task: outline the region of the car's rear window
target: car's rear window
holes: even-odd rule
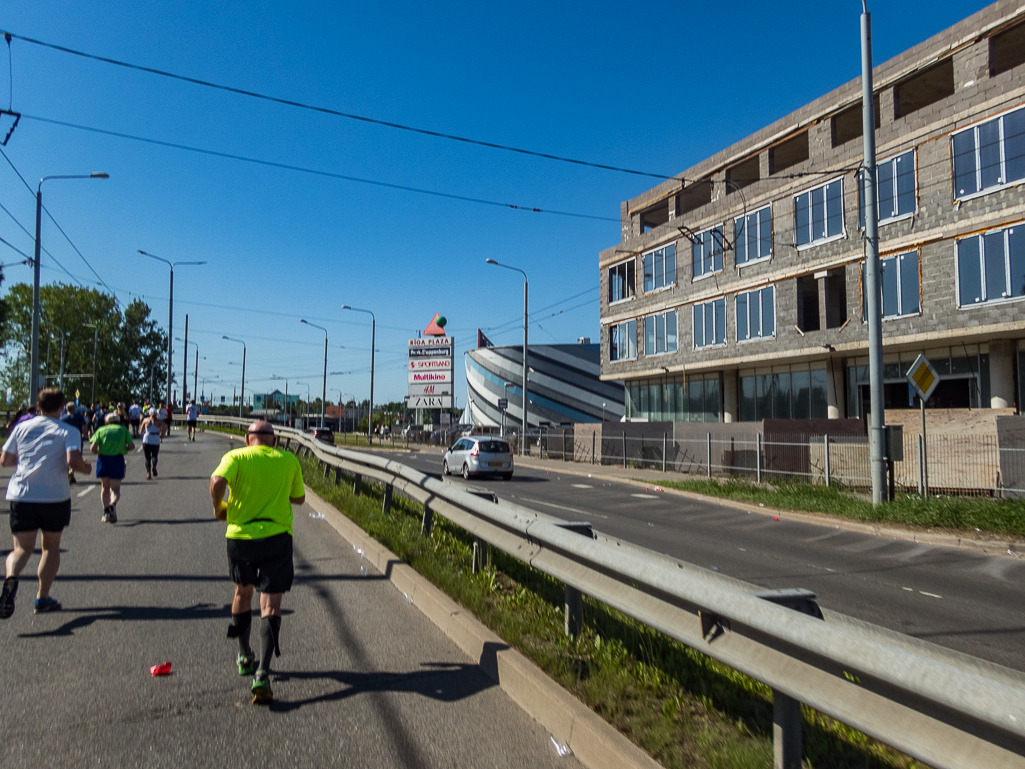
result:
[[[481,441],[480,445],[480,449],[482,452],[493,453],[510,453],[510,446],[504,441],[491,440],[489,441]]]

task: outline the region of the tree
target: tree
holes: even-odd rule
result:
[[[96,396],[98,400],[129,402],[132,398],[148,396],[151,373],[158,385],[166,380],[166,361],[163,357],[168,337],[150,317],[150,307],[137,298],[122,311],[114,297],[96,290],[61,284],[50,284],[40,288],[41,319],[39,339],[40,367],[49,387],[59,384],[63,343],[63,388],[70,398],[79,389],[83,403],[90,399],[93,391],[94,337],[96,344]],[[7,319],[0,327],[0,386],[12,388],[15,403],[23,402],[28,397],[32,307],[32,286],[23,283],[12,286],[5,299]],[[162,388],[154,389],[154,397],[159,401]],[[96,324],[96,331],[85,324]]]

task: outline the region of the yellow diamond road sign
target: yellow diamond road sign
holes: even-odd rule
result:
[[[906,374],[907,380],[917,393],[923,402],[927,401],[939,383],[940,379],[935,369],[924,355],[919,355]]]

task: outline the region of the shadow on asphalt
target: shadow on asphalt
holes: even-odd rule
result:
[[[198,518],[174,519],[149,519],[145,518],[133,519],[127,519],[120,517],[115,527],[120,528],[130,528],[141,525],[170,525],[193,524],[221,523],[223,526],[223,522],[218,521],[212,515],[208,517]]]
[[[158,621],[205,620],[216,619],[225,621],[225,629],[231,622],[231,602],[223,604],[198,604],[183,608],[156,606],[129,606],[105,607],[90,609],[62,610],[59,616],[74,614],[80,615],[52,630],[33,633],[22,633],[17,637],[28,638],[74,636],[74,631],[87,627],[98,621]],[[283,616],[294,614],[292,610],[282,609]]]
[[[293,701],[274,700],[268,707],[272,712],[287,713],[311,704],[340,701],[356,695],[379,692],[394,692],[413,693],[444,702],[453,702],[469,697],[494,686],[495,682],[482,673],[478,665],[467,663],[423,663],[424,670],[406,673],[338,671],[319,671],[301,672],[271,671],[275,682],[287,682],[293,680],[324,680],[343,685],[340,689],[310,698]]]

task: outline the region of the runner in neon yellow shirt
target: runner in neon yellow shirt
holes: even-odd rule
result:
[[[228,635],[238,639],[239,649],[237,660],[239,675],[255,674],[252,689],[254,703],[266,703],[272,699],[269,677],[272,656],[278,649],[282,595],[290,589],[294,576],[292,553],[292,505],[304,503],[305,493],[300,465],[295,455],[275,449],[276,439],[271,423],[258,421],[249,426],[246,436],[246,447],[227,452],[211,476],[210,492],[215,518],[227,522],[227,550],[230,574],[233,581],[232,622]],[[250,642],[252,601],[254,586],[260,593],[261,635],[261,655],[258,668]],[[228,502],[224,501],[226,492],[230,492]]]

